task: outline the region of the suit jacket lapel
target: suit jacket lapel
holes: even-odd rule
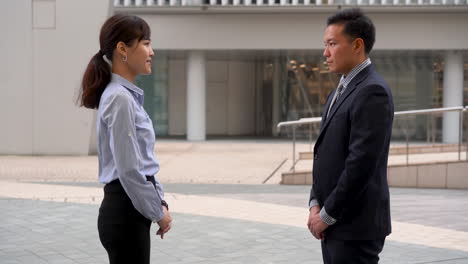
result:
[[[348,85],[344,92],[334,104],[332,107],[333,108],[330,112],[328,117],[325,119],[325,123],[322,124],[320,132],[316,142],[316,146],[318,144],[326,129],[334,115],[342,104],[352,92],[356,89],[357,85],[363,81],[370,73],[371,70],[373,70],[373,65],[371,64],[360,72],[359,74],[355,76],[351,82]],[[324,116],[325,116],[328,110],[329,106],[331,102],[327,102],[327,104],[322,115],[322,120],[324,120]],[[336,93],[336,88],[335,91]]]
[[[325,109],[322,113],[322,122],[323,122],[325,121],[326,117],[327,111],[330,105],[332,100],[333,100],[334,94],[336,93],[337,89],[334,89],[330,95],[328,96],[327,101],[325,105],[325,106],[324,110]],[[323,123],[322,124],[320,128],[321,131],[323,128],[324,123]]]

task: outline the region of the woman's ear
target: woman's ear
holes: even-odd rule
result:
[[[116,44],[116,52],[123,58],[127,57],[127,46],[124,42],[120,41]]]

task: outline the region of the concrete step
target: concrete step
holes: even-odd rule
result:
[[[388,182],[391,187],[427,188],[460,189],[468,189],[468,162],[466,158],[460,161],[456,160],[421,162],[416,162],[408,164],[389,164],[387,172]],[[298,169],[293,172],[291,171],[283,172],[280,183],[287,185],[312,185],[312,169]]]
[[[459,144],[441,144],[419,145],[409,145],[408,151],[406,145],[402,145],[398,144],[399,145],[391,145],[390,150],[390,155],[406,155],[407,151],[409,154],[419,154],[432,153],[453,152],[458,152],[459,148]],[[313,160],[313,152],[299,152],[299,160]],[[461,151],[466,151],[466,145],[460,147]]]

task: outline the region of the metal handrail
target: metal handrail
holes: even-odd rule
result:
[[[421,114],[434,113],[451,112],[464,111],[468,106],[466,107],[460,106],[458,107],[453,107],[437,108],[429,109],[415,110],[403,111],[399,111],[394,113],[395,116],[404,115],[414,115]]]
[[[322,118],[320,117],[315,117],[311,118],[302,118],[298,120],[294,121],[287,121],[278,123],[277,127],[278,131],[279,131],[281,127],[286,126],[293,125],[297,125],[308,124],[317,123],[321,122]]]
[[[426,109],[403,111],[398,111],[394,113],[394,116],[414,115],[427,114],[439,113],[452,112],[460,112],[459,134],[458,147],[458,157],[461,161],[461,146],[463,143],[463,113],[468,110],[468,106],[460,106],[458,107],[450,107],[438,108]],[[302,118],[298,120],[281,122],[277,124],[277,128],[278,132],[284,127],[292,126],[293,132],[293,155],[291,171],[295,172],[296,158],[295,150],[296,138],[296,127],[302,125],[320,123],[322,119],[321,117],[314,117],[310,118]],[[406,138],[406,163],[409,164],[409,138],[408,131],[406,128],[405,132]],[[467,143],[466,154],[466,158],[468,161],[468,140]],[[312,134],[310,137],[311,147],[312,145]]]

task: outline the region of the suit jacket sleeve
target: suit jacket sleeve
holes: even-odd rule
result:
[[[385,148],[385,145],[391,133],[391,127],[393,119],[393,111],[390,101],[390,96],[382,86],[378,85],[371,85],[360,88],[350,109],[350,124],[348,152],[345,162],[345,167],[341,174],[338,182],[336,186],[324,203],[325,211],[332,217],[339,221],[342,216],[343,211],[355,203],[356,199],[367,187],[371,178],[375,172],[378,160]]]

